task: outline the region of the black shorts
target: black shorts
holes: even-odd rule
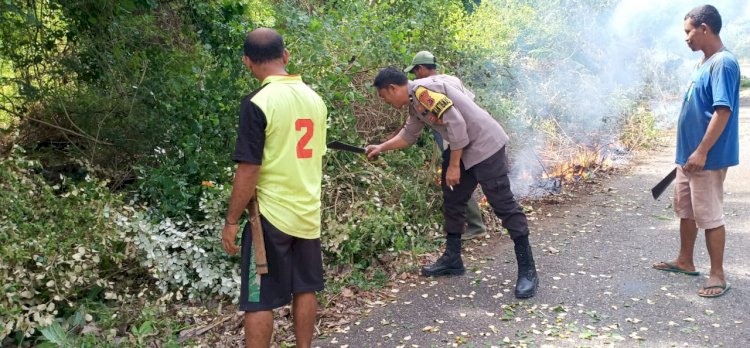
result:
[[[252,242],[250,223],[245,224],[242,236],[240,310],[250,312],[271,310],[285,305],[291,302],[292,294],[321,291],[324,287],[321,247],[320,239],[304,239],[291,236],[280,231],[269,222],[261,215],[261,222],[264,233],[264,239],[269,273],[256,277],[254,254]]]

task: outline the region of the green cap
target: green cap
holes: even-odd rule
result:
[[[406,73],[410,73],[414,69],[416,65],[423,64],[437,64],[436,59],[434,55],[428,51],[419,51],[414,57],[411,63],[407,68],[403,70]]]

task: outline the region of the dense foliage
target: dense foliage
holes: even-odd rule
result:
[[[128,245],[125,231],[116,228],[115,219],[122,206],[122,198],[111,193],[105,185],[90,177],[76,183],[63,177],[59,182],[53,185],[48,184],[39,172],[42,168],[37,162],[24,159],[24,153],[17,148],[10,156],[0,163],[0,233],[2,262],[0,262],[0,335],[4,336],[16,330],[21,335],[34,333],[37,327],[51,324],[56,316],[68,316],[78,310],[78,303],[85,300],[104,299],[115,302],[122,299],[122,295],[114,291],[115,283],[134,270],[135,252]],[[129,279],[127,286],[134,286]]]
[[[103,0],[3,1],[0,6],[0,154],[9,152],[11,142],[21,144],[30,152],[5,158],[0,168],[1,237],[9,242],[2,246],[0,332],[31,335],[36,327],[49,325],[55,317],[71,317],[82,299],[119,302],[109,291],[108,276],[122,275],[123,263],[138,259],[134,271],[148,273],[156,287],[195,298],[237,292],[237,259],[226,256],[217,238],[234,169],[229,157],[234,145],[239,99],[258,86],[239,61],[245,32],[260,26],[273,26],[284,36],[291,55],[288,71],[300,74],[324,98],[329,108],[329,138],[361,145],[382,140],[400,125],[405,115],[382,105],[369,85],[377,69],[389,65],[404,66],[418,50],[430,50],[439,57],[442,71],[460,76],[477,95],[477,100],[513,133],[537,131],[539,119],[558,119],[556,130],[564,129],[578,110],[564,103],[576,93],[567,89],[555,109],[540,106],[533,97],[550,99],[541,90],[531,94],[523,88],[565,65],[574,66],[575,75],[594,76],[601,58],[578,48],[579,33],[569,29],[570,21],[585,12],[593,19],[583,27],[595,27],[597,17],[610,11],[615,1],[451,0],[327,1],[216,0],[206,1]],[[385,155],[381,161],[369,162],[349,153],[331,152],[325,156],[323,195],[323,241],[326,265],[370,266],[389,253],[431,250],[440,231],[441,198],[435,180],[438,157],[428,133],[413,148]],[[611,121],[614,130],[654,126],[649,118]],[[552,7],[570,9],[556,16],[549,15]],[[612,112],[613,118],[624,118],[624,113]]]

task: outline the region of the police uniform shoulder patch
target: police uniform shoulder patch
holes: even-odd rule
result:
[[[434,114],[438,119],[441,118],[445,111],[449,109],[454,103],[444,94],[430,90],[422,86],[418,86],[415,91],[415,95],[419,103],[428,111]]]

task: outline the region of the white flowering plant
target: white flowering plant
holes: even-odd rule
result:
[[[201,185],[198,214],[202,218],[198,219],[187,214],[180,218],[163,217],[158,208],[149,208],[133,209],[130,214],[120,216],[117,221],[118,226],[127,233],[135,236],[134,243],[141,255],[141,265],[148,269],[151,275],[156,279],[156,283],[163,292],[175,290],[179,300],[184,292],[190,299],[201,298],[214,295],[227,295],[237,299],[239,288],[239,275],[238,258],[228,256],[221,246],[220,235],[223,225],[226,206],[230,192],[229,187],[204,180]]]

